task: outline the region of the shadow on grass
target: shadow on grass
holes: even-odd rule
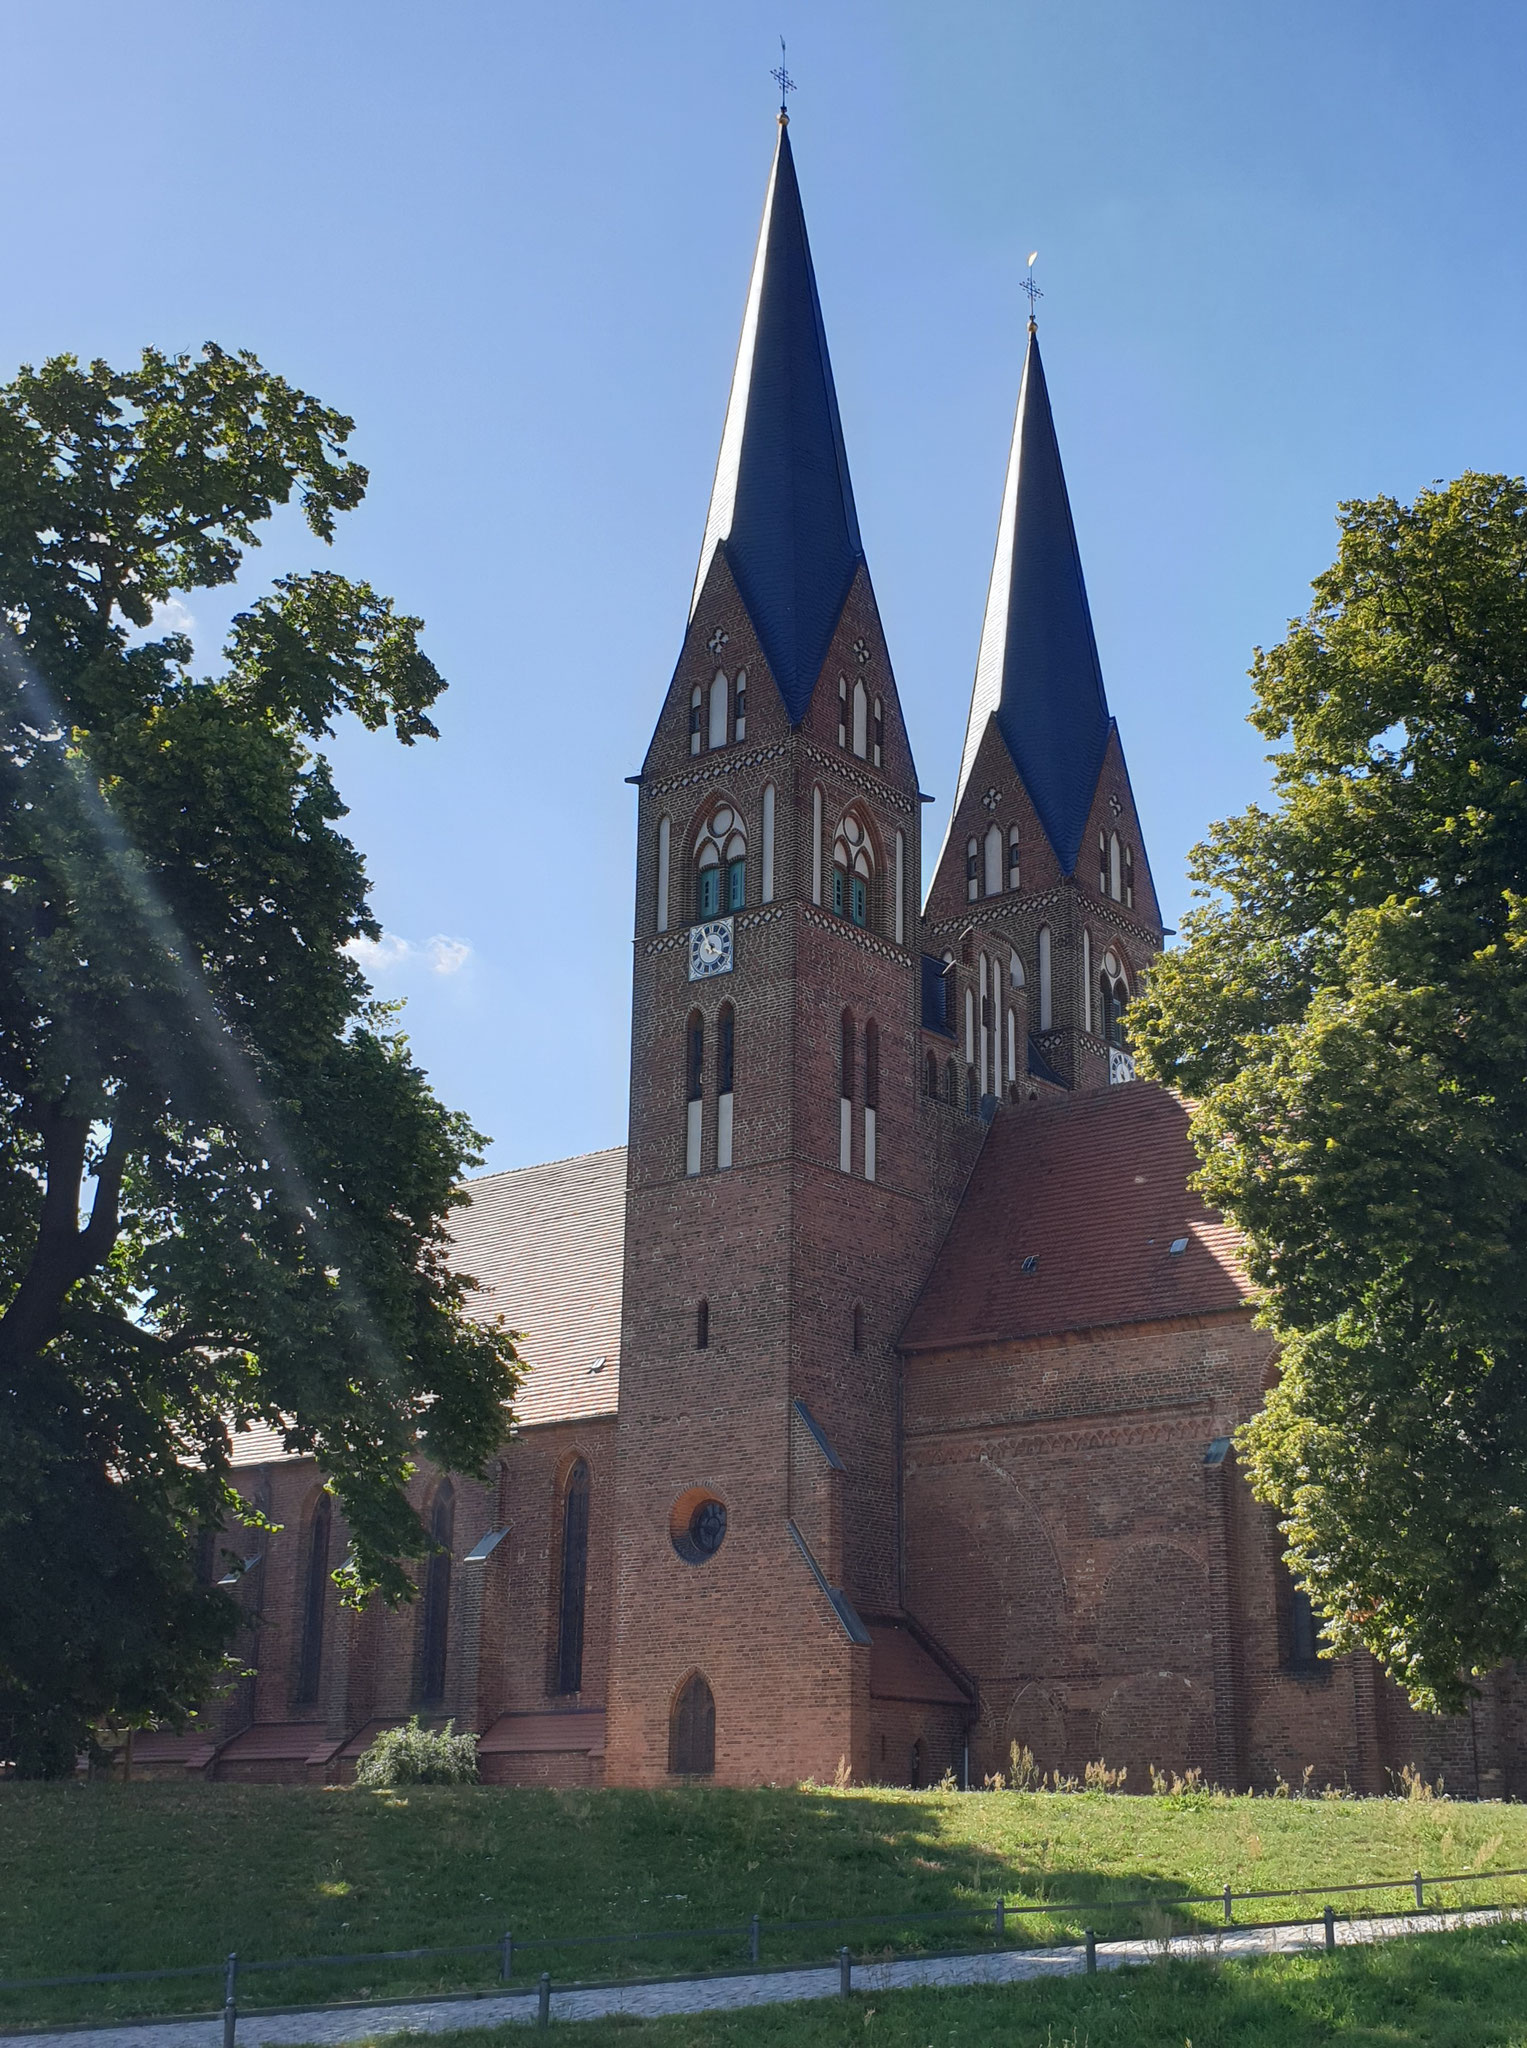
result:
[[[1207,1801],[1199,1809],[1116,1796],[970,1795],[695,1788],[560,1793],[465,1787],[384,1795],[276,1786],[0,1787],[0,1978],[216,1963],[232,1949],[246,1962],[481,1942],[491,1953],[249,1973],[239,1987],[244,2009],[491,1988],[498,1979],[497,1944],[506,1930],[515,1935],[517,1984],[548,1970],[562,1982],[744,1967],[750,1916],[759,1914],[764,1965],[823,1960],[845,1941],[858,1956],[995,1946],[994,1901],[1044,1910],[1006,1915],[1005,1947],[1076,1941],[1090,1924],[1103,1939],[1215,1925],[1215,1906],[1187,1907],[1190,1870],[1215,1867],[1251,1802]],[[217,1976],[0,1993],[0,2025],[210,2010],[222,1995]],[[1322,1814],[1269,1816],[1264,1800],[1253,1817],[1284,1862],[1257,1866],[1271,1881],[1339,1879]],[[611,1936],[659,1929],[673,1938],[616,1944]],[[1527,1815],[1522,1832],[1512,1860],[1527,1863]],[[841,1928],[780,1924],[848,1918]],[[538,1946],[571,1935],[578,1946]]]

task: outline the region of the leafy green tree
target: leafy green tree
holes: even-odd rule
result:
[[[0,389],[0,1748],[33,1774],[68,1769],[93,1724],[179,1718],[226,1669],[237,1605],[192,1568],[200,1536],[231,1518],[230,1430],[260,1421],[319,1458],[349,1523],[346,1597],[407,1595],[406,1560],[429,1546],[402,1489],[420,1456],[474,1470],[502,1438],[519,1371],[510,1336],[472,1322],[445,1255],[452,1193],[482,1142],[464,1117],[442,1107],[356,965],[350,942],[378,935],[359,853],[334,827],[344,812],[318,744],[344,714],[409,743],[435,732],[427,713],[444,684],[417,644],[420,625],[370,588],[329,572],[285,577],[233,622],[220,675],[196,679],[184,635],[148,636],[163,600],[232,580],[260,525],[295,495],[316,536],[362,499],[367,473],[343,452],[353,424],[241,355],[209,346],[196,358],[148,354],[127,372],[62,356]]]
[[[1366,1645],[1423,1709],[1459,1710],[1476,1675],[1527,1650],[1527,549],[1527,489],[1519,478],[1469,474],[1404,506],[1386,498],[1342,507],[1340,555],[1283,644],[1255,658],[1253,724],[1273,742],[1276,802],[1216,826],[1193,858],[1199,897],[1181,949],[1162,958],[1130,1019],[1146,1070],[1193,1096],[1204,1189],[1246,1233],[1251,1270],[1281,1345],[1281,1380],[1238,1441],[1255,1491],[1281,1511],[1292,1566],[1324,1614],[1334,1651]]]

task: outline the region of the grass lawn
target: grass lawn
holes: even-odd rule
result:
[[[991,1936],[978,1927],[783,1931],[768,1922],[839,1914],[918,1913],[1008,1901],[1086,1901],[1085,1910],[1008,1923],[1012,1941],[1075,1939],[1086,1922],[1105,1935],[1156,1931],[1176,1900],[1232,1884],[1236,1891],[1527,1866],[1527,1807],[1434,1801],[1288,1801],[1199,1794],[1173,1798],[812,1789],[557,1793],[484,1788],[436,1788],[391,1794],[320,1788],[0,1785],[0,1978],[208,1963],[234,1948],[245,1961],[469,1942],[651,1930],[691,1930],[678,1942],[519,1951],[517,1979],[549,1969],[557,1981],[738,1965],[743,1959],[740,1927],[754,1911],[764,1916],[763,1962],[826,1958],[846,1938],[858,1954],[916,1946],[978,1947]],[[492,1958],[460,1958],[247,1976],[241,2004],[291,2004],[488,1983],[497,1970]],[[56,1992],[0,1992],[0,2022],[209,2009],[221,1992],[208,1976]],[[1440,1905],[1527,1899],[1521,1880],[1432,1897]],[[1108,1899],[1154,1899],[1152,1915],[1108,1911]],[[1275,1918],[1294,1910],[1272,1901],[1241,1916]]]
[[[1520,2048],[1527,2043],[1527,1929],[1516,1926],[1421,1937],[1354,1952],[1219,1965],[1173,1961],[1086,1978],[988,1989],[912,1991],[738,2013],[647,2022],[557,2023],[556,2037],[567,2048],[788,2048],[1079,2048],[1317,2048],[1328,2042],[1362,2048]],[[524,2028],[427,2037],[427,2048],[521,2048]]]

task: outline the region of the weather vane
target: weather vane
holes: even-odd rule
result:
[[[785,63],[786,51],[785,40],[782,35],[780,39],[781,57],[780,66],[771,71],[770,75],[779,85],[781,94],[780,115],[787,115],[786,97],[789,92],[797,89],[795,81],[790,77]]]
[[[1038,300],[1045,295],[1033,277],[1033,266],[1037,258],[1037,250],[1029,254],[1027,274],[1020,282],[1019,289],[1028,295],[1030,303],[1029,325],[1035,327],[1035,307]]]

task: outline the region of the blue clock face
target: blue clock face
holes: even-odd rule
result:
[[[733,965],[733,936],[731,919],[709,921],[693,927],[690,932],[689,979],[694,980],[731,972]]]

